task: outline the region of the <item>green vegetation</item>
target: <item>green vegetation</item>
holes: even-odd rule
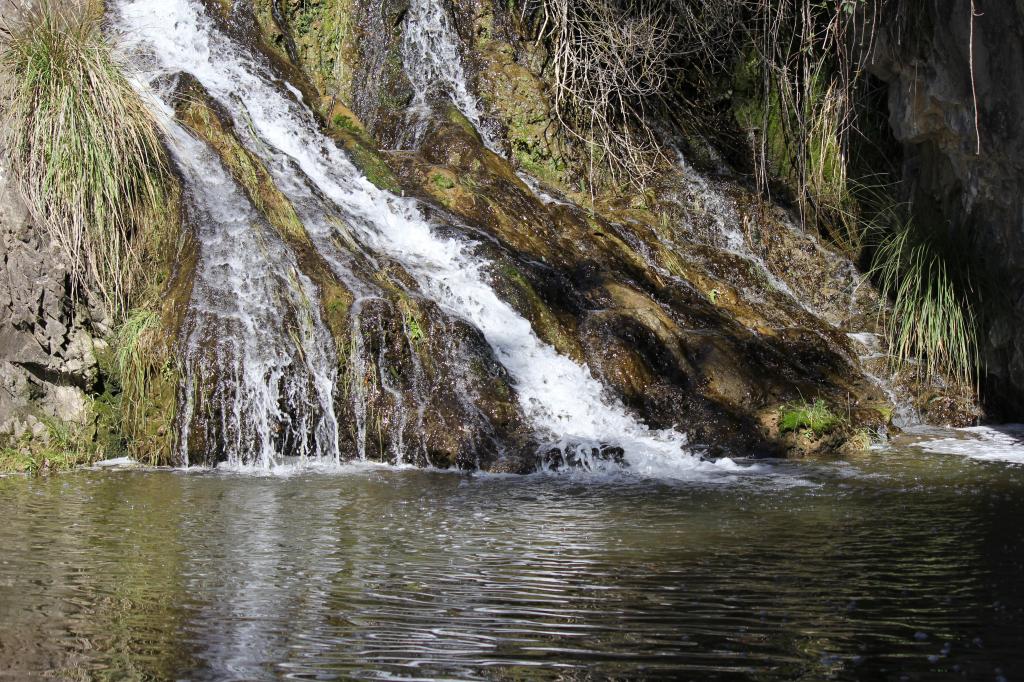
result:
[[[444,174],[436,173],[432,177],[432,181],[435,185],[444,190],[453,189],[456,183],[451,178]]]
[[[332,123],[335,127],[340,128],[354,134],[358,134],[362,132],[362,129],[356,123],[351,116],[339,113],[334,115],[332,119]]]
[[[893,307],[884,318],[891,362],[897,370],[911,369],[921,381],[928,383],[941,375],[964,387],[977,383],[978,363],[977,317],[974,310],[977,296],[958,256],[948,256],[953,251],[940,247],[936,237],[917,228],[913,222],[907,221],[894,229],[881,243],[874,256],[872,271],[884,296],[883,305],[890,300]]]
[[[824,400],[818,399],[812,402],[802,401],[790,403],[781,408],[778,421],[779,429],[781,433],[810,431],[819,438],[836,430],[844,424],[844,420],[832,412]]]
[[[62,450],[56,447],[41,449],[20,447],[0,449],[0,474],[7,473],[16,473],[33,475],[50,471],[65,471],[91,463],[95,459],[80,450]]]
[[[426,338],[425,334],[416,317],[410,310],[405,316],[405,325],[408,337],[413,344],[421,344]]]
[[[146,395],[148,368],[150,364],[151,338],[149,332],[160,326],[157,314],[147,310],[136,310],[131,312],[125,323],[118,329],[115,340],[115,362],[122,389],[121,408],[126,421],[133,422],[138,420],[144,410]]]
[[[161,224],[172,202],[171,178],[156,122],[130,84],[100,28],[100,9],[94,4],[79,12],[60,7],[57,2],[44,2],[15,25],[7,24],[0,31],[0,68],[11,77],[0,82],[0,103],[4,125],[0,127],[0,141],[9,153],[10,166],[35,215],[72,263],[78,284],[99,294],[117,319],[126,317],[133,296],[147,280],[142,253],[155,241],[149,233]]]
[[[41,422],[46,426],[47,435],[45,439],[36,439],[28,432],[17,442],[0,449],[0,473],[14,473],[37,474],[52,471],[65,471],[97,460],[103,451],[93,448],[83,426],[65,424],[54,418],[44,417]]]

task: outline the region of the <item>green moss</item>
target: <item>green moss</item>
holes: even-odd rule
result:
[[[363,136],[344,130],[332,130],[331,135],[334,140],[340,143],[347,153],[350,159],[369,181],[379,188],[397,194],[401,194],[403,190],[401,183],[385,159]]]
[[[446,109],[446,116],[448,121],[460,127],[466,133],[476,140],[481,141],[480,135],[471,121],[454,106],[448,106]]]
[[[761,62],[753,52],[736,68],[733,79],[733,115],[739,126],[756,138],[769,179],[786,187],[834,242],[852,256],[861,248],[862,236],[858,221],[859,209],[851,191],[843,142],[845,97],[843,87],[833,82],[833,74],[822,62],[810,76],[809,96],[803,99],[803,111],[795,111],[789,103],[798,99],[788,83],[773,82],[766,90],[761,77]]]
[[[244,189],[259,211],[265,215],[270,223],[289,239],[309,241],[308,236],[292,205],[276,186],[262,162],[240,144],[229,124],[217,114],[199,85],[188,88],[179,105],[177,113],[180,120],[214,148],[231,174]]]
[[[352,133],[360,133],[363,129],[354,120],[351,116],[339,113],[334,115],[331,120],[333,126]]]
[[[830,433],[841,427],[844,423],[843,419],[832,412],[825,401],[819,399],[811,403],[804,401],[790,403],[781,408],[778,420],[779,431],[783,433],[808,431],[819,437]]]
[[[787,135],[788,121],[778,90],[774,87],[765,92],[760,74],[761,65],[760,58],[753,52],[741,61],[734,75],[733,115],[742,130],[754,133],[764,145],[765,160],[768,164],[768,170],[774,179],[794,183],[795,161],[799,152]]]
[[[527,308],[526,313],[539,337],[556,348],[560,353],[578,361],[582,359],[582,350],[574,336],[566,330],[560,320],[551,310],[524,275],[511,263],[505,262],[500,265],[495,273],[498,277],[499,284],[505,284],[507,297],[514,297],[519,299],[521,306]]]
[[[490,110],[505,127],[513,158],[522,169],[532,176],[551,186],[567,192],[571,186],[567,177],[569,169],[554,131],[544,84],[535,74],[515,61],[515,49],[507,43],[493,38],[492,16],[486,15],[481,18],[477,36],[479,54],[482,59],[483,70],[480,76],[482,95]]]
[[[358,60],[358,49],[353,0],[305,0],[301,2],[282,3],[288,31],[293,41],[300,64],[316,89],[323,95],[337,97],[347,102],[351,101],[352,80]],[[272,0],[255,0],[255,15],[263,37],[263,42],[283,60],[288,61],[285,35],[272,17]]]
[[[436,173],[430,178],[435,185],[443,190],[453,189],[456,185],[456,184],[451,178],[444,174]]]
[[[405,316],[404,320],[409,339],[415,344],[421,344],[426,338],[423,330],[414,314],[410,311],[408,311]]]

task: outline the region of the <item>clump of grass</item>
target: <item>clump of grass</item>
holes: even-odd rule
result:
[[[443,174],[437,173],[432,176],[432,182],[438,187],[443,190],[448,190],[455,187],[455,182],[447,176]]]
[[[125,322],[117,330],[115,341],[115,360],[121,381],[123,392],[128,393],[145,384],[145,377],[148,360],[150,341],[148,331],[158,328],[159,320],[157,313],[145,309],[132,311]]]
[[[115,370],[120,388],[117,404],[119,412],[119,431],[127,437],[128,452],[136,459],[156,465],[169,463],[174,446],[172,423],[175,419],[177,390],[180,382],[180,371],[173,350],[171,340],[164,332],[165,327],[159,313],[148,309],[132,310],[113,338]]]
[[[0,27],[0,69],[9,76],[0,82],[0,141],[33,215],[72,264],[76,284],[100,295],[116,318],[125,318],[133,293],[144,278],[141,257],[149,231],[170,204],[170,172],[155,120],[136,93],[101,30],[100,12],[94,3],[87,3],[84,9],[69,9],[55,1],[40,3],[20,19],[6,20]]]
[[[18,473],[33,475],[50,471],[64,471],[89,464],[99,459],[101,451],[94,447],[87,434],[87,429],[80,425],[68,424],[49,416],[40,417],[48,436],[43,440],[35,438],[28,432],[18,442],[10,443],[0,449],[0,474]]]
[[[144,421],[148,395],[150,375],[155,364],[155,352],[153,334],[160,328],[158,315],[150,310],[134,310],[128,316],[127,320],[118,328],[114,342],[115,350],[115,363],[121,386],[121,407],[123,424],[129,432]]]
[[[824,400],[818,399],[812,402],[802,401],[787,404],[781,409],[778,422],[779,429],[781,433],[791,432],[810,431],[819,437],[834,431],[845,423],[843,418],[833,413]]]
[[[892,302],[884,326],[888,343],[891,364],[898,370],[911,369],[920,381],[928,383],[940,375],[962,386],[976,385],[978,361],[977,321],[969,275],[963,273],[959,263],[951,261],[932,236],[920,230],[909,220],[894,229],[881,243],[874,256],[872,274],[876,277],[883,296],[883,305]]]

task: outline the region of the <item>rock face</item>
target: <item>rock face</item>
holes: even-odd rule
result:
[[[0,440],[17,441],[29,436],[45,440],[47,436],[46,418],[74,424],[85,424],[91,417],[87,394],[95,390],[98,379],[97,344],[91,333],[91,315],[86,306],[73,304],[70,278],[60,256],[50,245],[44,232],[34,225],[4,167],[0,166],[0,334]]]
[[[575,155],[554,122],[540,56],[530,54],[512,12],[498,2],[449,2],[466,69],[459,77],[479,102],[496,139],[488,145],[464,111],[435,96],[416,144],[403,144],[402,132],[415,114],[401,48],[409,3],[325,0],[321,3],[258,1],[210,5],[229,31],[251,26],[264,34],[251,40],[293,95],[317,107],[318,120],[306,132],[327,132],[372,184],[414,200],[440,234],[463,237],[486,268],[486,283],[546,345],[590,371],[609,401],[652,428],[685,431],[695,447],[714,454],[780,454],[798,450],[778,428],[780,410],[807,398],[822,399],[849,417],[841,440],[887,424],[888,397],[860,362],[851,334],[868,332],[878,298],[849,262],[806,233],[786,210],[761,203],[740,176],[723,166],[708,174],[667,158],[649,191],[610,187],[595,194],[583,190],[587,157]],[[314,308],[334,343],[327,357],[339,389],[331,396],[342,456],[439,466],[522,472],[572,463],[559,452],[541,453],[515,381],[481,332],[431,296],[401,258],[355,238],[358,215],[341,212],[317,191],[304,195],[264,150],[231,98],[179,73],[177,119],[212,150],[258,222],[261,235],[295,257],[285,282],[307,277],[316,293],[301,306],[279,298],[281,324],[303,356],[298,330]],[[98,367],[109,331],[71,290],[68,271],[7,184],[0,183],[0,224],[6,269],[0,278],[0,425],[15,436],[33,428],[43,436],[45,416],[83,424],[90,419],[90,399],[111,386]],[[214,464],[229,457],[237,434],[218,417],[239,403],[215,388],[230,384],[229,372],[178,374],[188,349],[176,344],[136,373],[117,372],[118,381],[141,373],[139,406],[121,396],[121,404],[141,414],[142,428],[122,434],[135,443],[187,433],[188,462]],[[200,282],[195,243],[173,257],[159,311],[160,336],[176,337],[189,321],[191,283]],[[287,423],[314,423],[323,407],[287,394],[270,437],[288,455]],[[185,224],[196,229],[203,213],[186,186]],[[341,50],[329,61],[323,48],[344,33]],[[195,338],[218,333],[215,325],[201,324]],[[160,415],[177,426],[150,428]],[[901,74],[893,58],[890,76],[895,84]],[[336,225],[327,236],[316,221]],[[210,287],[230,296],[239,289]],[[609,447],[602,457],[621,456]]]
[[[985,314],[980,342],[988,375],[982,390],[991,416],[1018,419],[1024,416],[1024,239],[1024,84],[1019,77],[1024,69],[1024,2],[1007,0],[950,0],[942,3],[918,3],[921,9],[909,15],[897,41],[895,30],[880,42],[874,61],[874,72],[888,83],[891,128],[904,149],[903,178],[915,207],[916,219],[936,231],[950,231],[959,242],[970,244],[977,271],[992,281],[986,289]]]

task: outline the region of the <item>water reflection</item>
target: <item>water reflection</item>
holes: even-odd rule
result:
[[[974,680],[1023,675],[1024,599],[1019,579],[1024,559],[1024,473],[1019,468],[909,452],[871,455],[851,463],[787,465],[814,486],[751,484],[701,486],[682,483],[577,481],[555,477],[476,477],[408,471],[377,471],[284,479],[172,472],[99,472],[36,480],[0,479],[0,669],[14,680],[51,670],[63,678],[125,677],[166,679],[379,678],[533,679],[628,676],[710,679],[929,679],[958,673]]]

